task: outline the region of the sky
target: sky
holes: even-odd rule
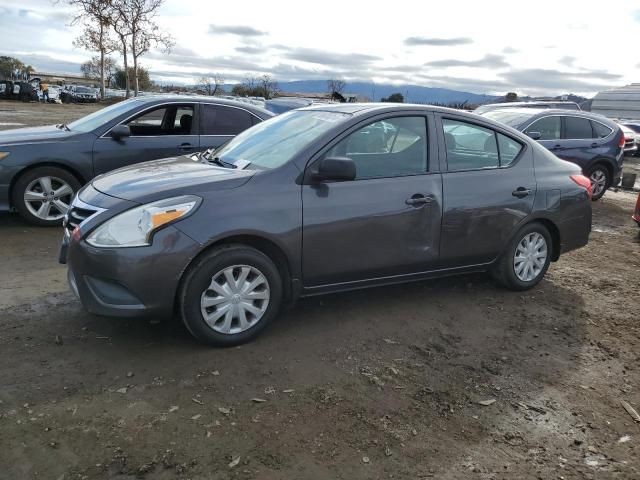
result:
[[[162,29],[173,36],[175,45],[169,54],[154,49],[141,60],[156,81],[192,84],[205,74],[220,73],[229,84],[268,72],[277,81],[341,78],[348,82],[359,81],[441,87],[478,93],[501,94],[512,90],[521,95],[542,95],[572,93],[590,96],[603,89],[640,81],[640,56],[636,55],[640,33],[640,0],[610,0],[606,2],[539,0],[535,2],[514,2],[486,0],[364,2],[327,0],[317,3],[284,0],[229,2],[216,2],[209,0],[165,0],[156,20]],[[73,47],[73,39],[81,33],[81,27],[69,25],[73,13],[65,4],[44,0],[0,0],[0,55],[14,56],[42,71],[79,73],[79,65],[93,54]]]

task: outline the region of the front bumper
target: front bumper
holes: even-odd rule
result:
[[[72,233],[66,227],[60,249],[59,262],[67,264],[69,285],[87,311],[98,315],[124,317],[150,317],[161,318],[170,316],[174,308],[174,301],[180,280],[185,269],[201,249],[201,245],[172,225],[155,232],[151,246],[122,248],[99,248],[91,246],[83,239],[88,232],[82,232],[82,225]]]

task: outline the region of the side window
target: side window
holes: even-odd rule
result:
[[[202,104],[202,110],[201,135],[226,135],[235,136],[253,125],[252,115],[248,112],[242,109],[217,105]]]
[[[591,123],[588,119],[577,117],[567,116],[565,119],[565,133],[563,138],[568,139],[589,139],[594,138],[593,132],[591,128]]]
[[[356,166],[356,179],[379,178],[422,174],[426,173],[428,164],[428,148],[426,119],[422,117],[398,117],[372,123],[361,128],[342,140],[331,149],[324,157],[330,157],[334,156],[351,158]]]
[[[561,117],[557,116],[550,116],[548,117],[544,117],[536,121],[526,129],[525,133],[538,132],[542,135],[539,140],[555,140],[561,138]]]
[[[604,138],[611,134],[613,130],[605,125],[601,123],[596,121],[592,121],[591,123],[595,137],[600,138]]]
[[[129,121],[127,124],[130,128],[132,136],[150,136],[173,135],[191,135],[193,128],[193,115],[194,111],[193,106],[185,105],[172,105],[170,106],[164,106],[147,111]]]
[[[490,168],[495,168],[499,166],[498,148],[495,131],[469,123],[448,119],[442,119],[446,147],[448,171]]]
[[[520,143],[516,141],[511,138],[497,132],[498,146],[499,148],[500,166],[506,166],[512,163],[519,154],[523,147]]]

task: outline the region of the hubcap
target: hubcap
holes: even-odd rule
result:
[[[545,265],[547,257],[547,246],[545,238],[539,233],[533,232],[524,236],[518,244],[515,252],[513,266],[514,264],[514,271],[518,279],[527,282],[534,280],[540,275]]]
[[[257,324],[263,316],[267,309],[270,297],[269,283],[264,275],[255,267],[244,265],[234,265],[226,268],[213,275],[210,285],[205,289],[201,296],[201,312],[206,323],[216,332],[227,334],[237,334],[247,330]]]
[[[72,187],[62,179],[56,177],[46,176],[35,179],[27,185],[24,194],[24,202],[29,212],[36,217],[43,220],[52,221],[62,219],[68,209],[74,194]]]
[[[599,195],[604,191],[606,187],[607,177],[605,172],[600,169],[596,169],[591,173],[590,178],[591,183],[592,187],[592,192],[593,196]]]

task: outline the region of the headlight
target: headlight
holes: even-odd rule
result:
[[[156,230],[169,223],[189,215],[197,206],[200,202],[200,198],[195,196],[181,196],[150,203],[124,212],[108,220],[93,231],[85,240],[91,245],[97,247],[129,247],[150,245],[152,235]]]

